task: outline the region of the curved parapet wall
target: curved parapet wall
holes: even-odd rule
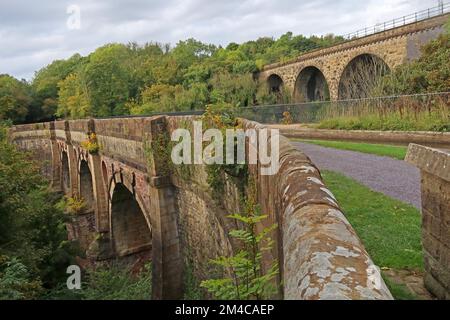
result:
[[[324,184],[319,171],[306,155],[292,146],[287,138],[280,136],[280,168],[277,174],[270,178],[272,180],[270,185],[259,184],[259,188],[266,188],[262,201],[264,205],[266,195],[273,197],[270,208],[265,209],[276,213],[280,227],[282,246],[282,263],[284,291],[284,299],[393,299],[382,278],[379,271],[370,258],[349,222],[345,217],[333,195]],[[265,127],[257,123],[244,120],[245,127],[260,129]]]
[[[95,213],[95,230],[97,242],[90,246],[98,249],[100,258],[116,254],[117,243],[132,243],[131,247],[121,248],[121,252],[139,254],[141,250],[151,247],[153,267],[153,298],[180,298],[182,291],[181,277],[184,252],[189,252],[197,265],[194,271],[201,280],[212,276],[209,260],[219,255],[231,255],[237,244],[227,235],[235,225],[225,216],[240,210],[240,191],[238,185],[226,182],[221,203],[212,198],[205,165],[191,166],[187,172],[167,172],[167,164],[158,152],[168,152],[157,148],[153,145],[163,137],[168,140],[172,131],[190,124],[196,118],[160,116],[127,119],[123,118],[97,120],[59,121],[36,125],[17,126],[11,129],[11,139],[23,149],[34,151],[45,160],[51,160],[53,186],[74,195],[80,194],[83,181],[87,178],[81,176],[80,163],[91,173],[93,205]],[[279,225],[272,235],[276,246],[263,260],[263,267],[274,258],[279,259],[280,279],[283,283],[282,296],[286,299],[392,299],[380,275],[353,229],[341,211],[336,199],[323,183],[319,171],[303,153],[293,147],[287,138],[280,136],[279,171],[272,175],[261,175],[261,164],[249,165],[249,173],[255,183],[257,199],[263,213],[270,217],[266,223]],[[151,235],[127,239],[127,232],[114,232],[120,225],[114,222],[114,213],[126,214],[122,207],[115,207],[114,199],[119,188],[136,209],[136,221],[148,224],[148,229],[133,225],[133,230],[149,230]],[[94,153],[84,149],[84,142],[88,141],[94,132],[100,148]],[[242,128],[259,130],[266,127],[258,123],[241,119]]]

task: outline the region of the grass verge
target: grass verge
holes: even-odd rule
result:
[[[341,174],[330,171],[323,171],[322,175],[325,182],[336,197],[347,218],[357,233],[374,262],[380,268],[416,270],[423,273],[423,260],[421,238],[421,214],[417,209],[407,204],[371,190],[363,185]],[[385,277],[387,284],[395,299],[412,299],[416,297],[404,286],[394,283]]]

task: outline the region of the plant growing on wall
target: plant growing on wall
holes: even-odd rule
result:
[[[84,149],[85,149],[91,154],[97,154],[100,148],[98,143],[97,138],[95,133],[89,133],[88,135],[88,139],[82,142],[81,145]]]
[[[218,279],[211,279],[201,282],[200,286],[207,289],[216,299],[235,299],[244,300],[255,299],[259,300],[272,298],[276,294],[275,277],[279,273],[277,260],[273,261],[269,269],[264,271],[261,267],[263,253],[271,250],[274,243],[269,234],[278,226],[275,224],[258,231],[256,226],[261,224],[267,217],[267,215],[262,215],[254,197],[248,197],[245,203],[245,215],[237,214],[229,215],[228,217],[237,221],[242,227],[233,230],[229,233],[231,237],[237,239],[242,245],[241,249],[235,254],[228,257],[222,256],[211,261],[212,264],[221,268],[226,276]]]
[[[212,194],[215,199],[221,199],[224,189],[226,176],[237,179],[240,181],[247,180],[248,167],[247,164],[238,164],[236,160],[233,164],[214,164],[206,166],[207,176],[208,174],[207,181],[212,189]],[[239,128],[239,124],[236,115],[236,109],[227,103],[222,105],[215,105],[214,108],[208,106],[202,117],[204,125],[204,131],[210,128],[214,128],[222,131],[222,135],[226,137],[226,130]],[[244,187],[242,183],[238,183],[237,185]],[[235,148],[237,147],[237,143],[235,140]],[[224,155],[226,150],[224,144]],[[237,155],[236,149],[234,154]]]
[[[79,197],[69,197],[65,196],[58,204],[58,208],[65,212],[69,214],[75,215],[81,213],[86,209],[87,205],[84,199]]]
[[[147,141],[144,148],[149,167],[153,167],[155,162],[158,166],[158,170],[160,175],[166,176],[170,175],[173,169],[173,163],[171,157],[172,144],[167,134],[159,132],[151,138],[151,141]]]

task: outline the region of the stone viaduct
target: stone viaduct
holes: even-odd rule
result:
[[[337,100],[366,97],[367,93],[364,87],[364,82],[369,86],[381,75],[408,61],[418,58],[420,54],[420,47],[443,32],[443,26],[450,17],[449,12],[439,16],[413,23],[342,43],[331,47],[320,49],[304,54],[289,62],[272,64],[264,67],[258,76],[260,83],[266,82],[270,91],[279,91],[283,89],[292,97],[294,102],[305,102],[317,100]]]
[[[241,193],[244,179],[235,179],[225,174],[223,192],[218,199],[213,196],[207,177],[205,165],[183,165],[188,168],[171,168],[165,155],[170,149],[169,145],[171,134],[176,128],[184,128],[192,125],[193,116],[156,116],[148,117],[60,121],[14,126],[10,132],[12,141],[41,163],[43,172],[51,181],[53,188],[71,197],[82,197],[87,205],[83,212],[72,214],[68,229],[71,239],[77,239],[90,258],[104,263],[112,259],[134,260],[139,259],[151,260],[153,271],[152,295],[156,299],[181,298],[183,293],[183,277],[187,261],[191,264],[195,277],[199,280],[213,277],[210,259],[234,252],[240,245],[229,236],[229,231],[236,227],[236,223],[225,216],[242,210]],[[280,136],[280,170],[272,176],[260,176],[260,164],[249,165],[248,174],[253,180],[255,197],[263,212],[269,216],[267,224],[278,223],[272,236],[276,244],[264,261],[278,261],[282,283],[277,297],[287,299],[392,299],[391,295],[352,227],[346,219],[333,195],[324,185],[319,171],[304,154],[294,148],[284,136]],[[263,125],[240,118],[241,127],[260,130]],[[92,139],[94,133],[99,146],[98,152],[87,148],[85,142]]]

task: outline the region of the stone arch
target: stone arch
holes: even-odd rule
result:
[[[111,220],[111,229],[113,248],[118,256],[126,256],[134,253],[138,253],[150,249],[152,245],[152,230],[145,214],[144,208],[133,192],[131,192],[123,183],[119,182],[114,184],[111,193],[112,195],[110,208]]]
[[[71,192],[71,186],[70,171],[69,158],[68,154],[64,149],[61,154],[61,183],[62,191],[66,194],[70,194]]]
[[[298,74],[294,87],[294,101],[298,102],[321,101],[330,100],[330,93],[328,84],[326,79],[322,71],[318,68],[314,66],[307,66],[301,70]]]
[[[267,79],[267,83],[269,90],[270,93],[281,93],[282,89],[283,89],[284,83],[282,79],[279,75],[275,74],[271,74]]]
[[[80,160],[79,171],[79,183],[80,197],[86,202],[87,211],[91,211],[95,210],[95,199],[93,185],[93,180],[92,176],[91,171],[86,160]]]
[[[342,100],[347,99],[353,99],[366,98],[372,96],[372,91],[381,77],[390,72],[390,69],[387,63],[377,55],[370,53],[365,53],[356,56],[346,65],[340,77],[338,91],[338,98]]]

